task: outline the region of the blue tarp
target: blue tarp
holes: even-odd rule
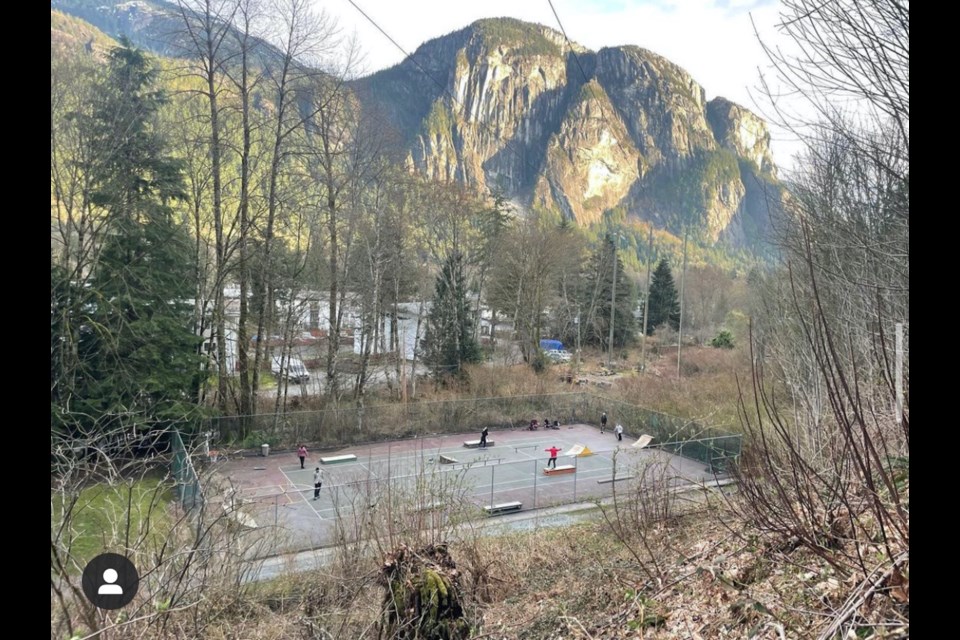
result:
[[[563,350],[563,344],[560,340],[542,339],[540,342],[540,348],[544,350]]]

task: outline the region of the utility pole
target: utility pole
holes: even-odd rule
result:
[[[677,364],[678,380],[681,378],[681,361],[682,339],[682,329],[684,305],[684,292],[685,274],[687,263],[687,231],[685,227],[684,235],[683,250],[683,263],[681,277],[680,300],[680,315],[678,331],[678,360]]]
[[[645,373],[645,346],[647,334],[647,327],[649,307],[650,280],[651,274],[651,263],[653,259],[653,238],[652,225],[649,226],[649,235],[647,259],[646,278],[646,291],[644,304],[642,341],[641,354],[641,371]]]
[[[613,249],[612,253],[613,259],[613,278],[611,298],[610,323],[609,340],[609,348],[607,366],[610,370],[613,356],[614,340],[615,297],[616,293],[617,265],[617,243],[619,240],[619,232],[613,242]]]
[[[579,381],[580,372],[581,370],[581,336],[580,313],[580,308],[578,304],[577,316],[575,322],[577,326],[576,367],[577,381]]]

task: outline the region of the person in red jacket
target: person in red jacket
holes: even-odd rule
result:
[[[553,467],[555,469],[556,467],[557,455],[561,450],[555,446],[551,446],[553,447],[544,450],[550,453],[550,457],[547,463],[547,468]]]

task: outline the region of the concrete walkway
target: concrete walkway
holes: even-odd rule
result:
[[[526,532],[548,527],[564,527],[601,517],[595,501],[510,513],[471,523],[480,535],[493,537],[515,532]],[[331,563],[338,549],[332,546],[273,556],[249,562],[243,579],[245,583],[266,581],[290,574],[318,570]],[[728,479],[702,484],[690,484],[675,488],[674,492],[684,500],[699,504],[706,490],[713,490],[733,484],[733,480]],[[612,497],[599,502],[604,506],[612,505]]]

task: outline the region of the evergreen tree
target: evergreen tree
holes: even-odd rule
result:
[[[429,316],[426,337],[426,361],[438,377],[450,375],[461,376],[463,363],[481,362],[481,352],[473,331],[473,324],[467,298],[467,289],[461,254],[455,253],[448,258],[437,278],[435,292]]]
[[[615,252],[613,240],[608,238],[592,255],[583,278],[584,287],[580,294],[580,307],[583,311],[582,342],[605,349],[609,348],[610,310],[613,291],[614,265],[613,258],[616,257],[616,307],[614,321],[614,347],[623,347],[633,342],[636,330],[636,324],[633,312],[633,302],[634,296],[631,282],[625,276],[624,266],[619,253]]]
[[[649,294],[649,317],[647,325],[648,335],[652,334],[655,328],[665,323],[669,323],[675,330],[679,329],[680,314],[679,305],[679,299],[670,268],[665,257],[658,264],[652,276]]]
[[[188,299],[192,296],[190,234],[175,220],[169,203],[184,196],[180,164],[169,156],[164,138],[156,127],[156,113],[165,101],[162,92],[153,90],[158,71],[144,53],[124,42],[110,53],[108,71],[96,94],[94,107],[84,123],[95,151],[85,169],[93,186],[88,198],[105,215],[107,232],[82,305],[73,304],[73,310],[81,309],[77,345],[78,379],[69,410],[74,419],[64,426],[75,435],[142,435],[147,431],[182,423],[194,414],[200,369],[199,340],[192,330],[192,317]]]

